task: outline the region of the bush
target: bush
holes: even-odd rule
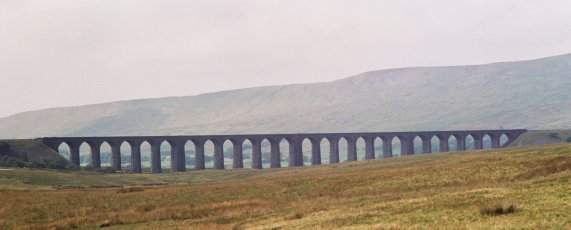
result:
[[[495,216],[504,215],[516,212],[516,208],[514,204],[510,204],[504,207],[505,206],[499,203],[494,203],[491,205],[487,205],[481,208],[480,209],[480,214],[484,216]]]
[[[5,167],[17,167],[21,168],[26,166],[25,162],[23,162],[14,158],[9,157],[5,156],[0,156],[0,166]]]
[[[94,171],[94,169],[91,165],[87,165],[85,166],[80,166],[80,170],[83,171]]]
[[[560,133],[550,133],[550,138],[561,140],[561,138],[559,134]]]
[[[129,187],[127,188],[122,188],[118,190],[117,189],[117,193],[123,193],[140,192],[145,190],[141,187]]]
[[[571,143],[571,136],[567,138],[566,141],[566,142]]]
[[[94,169],[93,171],[103,173],[116,173],[116,172],[112,167],[106,166],[108,167],[103,167],[98,169]]]

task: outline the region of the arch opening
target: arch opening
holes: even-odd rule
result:
[[[171,161],[172,162],[171,156],[171,152],[172,148],[169,142],[165,140],[166,141],[161,142],[160,149],[160,155],[161,169],[169,169],[172,171]]]
[[[150,172],[151,164],[151,146],[149,142],[145,141],[143,141],[140,146],[141,156],[141,168],[143,172]]]
[[[121,168],[123,169],[127,169],[125,170],[131,171],[132,163],[131,154],[132,156],[132,149],[131,144],[125,141],[120,144],[120,150]]]
[[[213,169],[214,167],[214,148],[215,150],[214,144],[211,140],[207,140],[204,144],[204,159],[205,169]]]
[[[308,138],[304,138],[302,142],[302,153],[303,165],[311,165],[312,163],[312,156],[313,146],[311,140]]]
[[[91,152],[91,148],[87,142],[82,142],[80,145],[79,150],[80,162],[80,166],[87,166],[91,167],[92,165]]]
[[[441,151],[440,148],[440,139],[436,136],[432,136],[430,140],[431,144],[431,151],[432,153],[436,153]]]
[[[366,158],[366,143],[364,138],[363,137],[359,137],[355,140],[356,144],[356,156],[357,154],[356,160],[365,160]]]
[[[504,146],[509,140],[509,139],[508,135],[504,133],[504,135],[503,133],[500,137],[500,147],[499,145],[500,149],[502,147],[504,147]]]
[[[70,155],[70,153],[71,149],[69,144],[65,142],[63,142],[59,144],[58,149],[58,153],[62,156],[68,160],[71,160]]]
[[[244,168],[252,168],[253,150],[253,144],[251,140],[247,139],[246,139],[242,142],[241,143],[242,147],[242,151],[243,163]]]
[[[415,154],[422,154],[423,150],[422,139],[420,136],[416,136],[413,140],[414,155]]]
[[[271,143],[268,139],[264,139],[261,141],[261,145],[262,163],[262,167],[265,168],[270,168],[271,160]]]
[[[190,140],[189,140],[185,142],[184,146],[185,162],[185,166],[187,170],[191,170],[195,169],[196,165],[196,147],[194,143]]]
[[[465,139],[466,146],[465,144],[466,150],[475,150],[475,139],[472,135],[468,135]]]
[[[234,151],[234,145],[231,141],[227,139],[222,142],[223,156],[223,164],[225,169],[231,169],[235,167],[233,167]]]
[[[375,158],[379,159],[383,158],[383,146],[384,144],[381,138],[379,137],[375,137],[373,141],[374,145],[374,152]]]
[[[402,154],[402,148],[401,150],[402,143],[400,138],[398,137],[394,137],[392,140],[392,149],[393,157],[400,157]]]
[[[456,152],[458,147],[458,142],[457,138],[453,135],[451,135],[448,140],[449,146],[448,146],[449,148],[449,152]]]
[[[287,139],[283,138],[279,141],[280,162],[280,166],[283,167],[287,165],[288,167],[292,167],[290,164],[290,143]]]
[[[322,138],[320,142],[321,150],[320,154],[321,160],[321,164],[329,164],[331,163],[330,156],[330,143],[329,139],[325,138]]]
[[[342,136],[339,140],[338,144],[339,148],[339,161],[342,162],[347,162],[348,160],[348,144],[347,140],[343,137]]]
[[[491,149],[492,144],[491,141],[491,137],[487,134],[483,136],[483,148],[486,149]]]
[[[112,157],[111,150],[111,146],[108,142],[104,141],[100,146],[100,154],[101,166],[104,167],[110,167],[111,165]]]

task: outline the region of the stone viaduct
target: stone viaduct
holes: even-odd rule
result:
[[[116,170],[121,170],[121,154],[120,146],[124,143],[128,143],[131,148],[131,171],[137,173],[141,173],[141,144],[147,142],[151,147],[151,173],[161,173],[160,147],[165,140],[171,147],[171,171],[176,172],[186,171],[185,146],[189,140],[195,145],[195,170],[205,170],[204,144],[210,140],[214,145],[214,169],[224,169],[223,143],[230,141],[233,145],[233,168],[243,168],[243,144],[247,139],[252,145],[252,169],[262,169],[262,141],[267,140],[270,144],[270,168],[281,168],[280,142],[285,139],[289,145],[289,167],[303,166],[302,142],[307,139],[312,143],[311,165],[321,165],[321,143],[323,139],[327,139],[330,145],[330,163],[339,163],[339,141],[344,138],[347,143],[347,161],[357,161],[357,139],[362,138],[365,143],[365,159],[375,159],[375,141],[378,137],[383,143],[383,158],[393,157],[393,139],[399,138],[402,156],[415,154],[414,147],[414,139],[420,138],[422,145],[422,153],[432,153],[432,140],[435,136],[439,143],[438,152],[449,152],[449,140],[453,137],[457,140],[456,151],[466,151],[466,137],[471,136],[474,140],[474,149],[483,149],[483,142],[485,135],[491,139],[491,148],[499,148],[507,146],[527,130],[521,129],[515,130],[481,130],[447,131],[401,132],[332,133],[282,134],[223,135],[162,136],[123,136],[101,137],[53,137],[39,138],[42,142],[57,152],[62,143],[69,145],[71,162],[79,166],[80,161],[79,154],[80,145],[87,143],[91,150],[91,163],[93,168],[101,168],[100,149],[101,145],[105,142],[111,146],[111,167]],[[504,134],[508,140],[500,146],[500,138]]]

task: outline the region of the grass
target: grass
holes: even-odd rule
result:
[[[207,229],[330,229],[335,228],[358,229],[432,229],[437,228],[470,229],[527,229],[571,229],[571,144],[556,144],[547,146],[464,153],[442,153],[310,167],[280,169],[207,171],[155,175],[147,174],[102,174],[83,172],[66,172],[39,170],[22,170],[0,171],[1,187],[0,196],[0,229],[69,229],[73,228],[150,229],[164,228]]]

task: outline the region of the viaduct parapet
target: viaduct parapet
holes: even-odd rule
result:
[[[422,144],[422,154],[432,153],[432,138],[438,139],[438,152],[466,151],[466,138],[470,136],[474,139],[474,150],[484,149],[483,141],[486,136],[491,140],[491,148],[499,148],[506,147],[527,130],[521,129],[514,130],[474,130],[452,131],[396,132],[333,133],[277,134],[225,135],[158,136],[121,136],[99,137],[53,137],[39,138],[43,143],[56,151],[64,143],[68,145],[70,150],[70,161],[76,165],[80,165],[80,146],[85,143],[89,145],[91,152],[91,165],[95,168],[101,168],[101,156],[100,151],[102,143],[108,143],[111,147],[111,167],[116,170],[121,170],[121,153],[120,146],[126,142],[131,148],[131,171],[135,173],[141,173],[141,146],[145,141],[151,146],[151,173],[161,173],[161,165],[160,152],[162,143],[167,142],[171,147],[171,171],[176,172],[186,171],[185,146],[189,141],[195,145],[195,170],[205,170],[204,144],[210,140],[214,145],[214,169],[224,169],[223,144],[228,141],[233,144],[233,168],[243,168],[243,143],[248,140],[252,146],[252,169],[262,169],[262,142],[266,140],[270,142],[270,168],[281,168],[280,144],[284,139],[289,145],[289,167],[304,166],[302,144],[307,138],[311,143],[311,165],[321,165],[321,142],[325,139],[330,143],[330,163],[339,163],[339,141],[344,138],[347,143],[347,161],[357,161],[357,140],[361,138],[365,143],[365,159],[375,159],[375,140],[380,139],[383,144],[382,153],[383,158],[393,157],[393,140],[397,138],[400,142],[401,156],[414,155],[414,140],[418,138]],[[449,149],[449,140],[453,137],[457,143],[454,149]],[[507,139],[505,143],[500,144],[500,137],[505,135]]]

